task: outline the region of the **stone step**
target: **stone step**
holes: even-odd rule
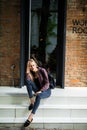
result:
[[[77,104],[81,105],[79,104],[85,105],[86,104],[87,106],[87,97],[61,97],[55,96],[55,97],[51,95],[52,96],[46,99],[41,101],[41,104],[45,104],[43,103],[50,104],[62,104],[60,105],[67,104],[71,105],[75,104],[77,105]],[[17,104],[24,105],[22,104],[28,105],[29,103],[29,99],[27,95],[23,95],[21,94],[20,96],[16,95],[1,95],[0,98],[0,104]]]
[[[54,105],[56,104],[52,105],[48,105],[47,104],[43,105],[39,105],[41,106],[38,108],[36,115],[35,113],[35,117],[40,118],[41,116],[41,118],[45,117],[54,118],[60,119],[58,118],[80,118],[78,119],[82,118],[86,118],[87,116],[87,105]],[[0,105],[0,117],[5,118],[3,117],[9,118],[7,117],[20,118],[25,118],[23,117],[27,118],[29,113],[31,113],[28,110],[28,106],[15,105],[11,105],[7,104],[9,105]]]
[[[87,118],[77,118],[73,117],[69,118],[62,118],[62,117],[58,119],[59,118],[53,117],[54,118],[46,117],[37,117],[39,118],[35,117],[34,118],[32,124],[38,124],[39,122],[39,124],[43,123],[52,124],[50,123],[55,124],[63,123],[61,124],[66,123],[64,124],[68,123],[72,124],[74,123],[81,124],[79,123],[87,124]],[[27,118],[23,117],[25,118],[21,117],[23,118],[13,118],[9,117],[5,118],[7,117],[1,118],[0,116],[0,123],[4,124],[5,122],[5,124],[8,123],[15,124],[20,123],[21,124],[25,122]]]
[[[53,96],[56,97],[54,96],[61,97],[87,97],[87,87],[66,87],[63,89],[58,88],[52,89],[52,96]],[[15,96],[20,95],[18,96],[23,95],[27,95],[27,93],[26,86],[25,86],[21,88],[7,87],[0,87],[0,96],[5,95],[11,95],[9,96],[17,95]]]
[[[59,104],[64,105],[62,104],[76,105],[74,104],[78,105],[77,104],[87,105],[87,89],[85,88],[82,89],[81,87],[81,89],[77,88],[70,88],[60,89],[56,88],[53,90],[52,91],[51,97],[50,97],[46,99],[41,101],[41,104],[45,104],[43,103],[50,104]],[[4,90],[4,86],[3,88],[0,88],[0,104],[16,104],[25,105],[23,104],[27,105],[29,104],[29,100],[27,92],[26,87],[20,88],[5,88]]]
[[[55,88],[56,89],[52,90],[52,94],[49,98],[42,100],[40,105],[35,115],[33,123],[41,124],[42,123],[48,124],[51,123],[87,123],[87,88],[67,88],[63,89]],[[26,87],[20,88],[6,88],[2,87],[4,88],[0,88],[0,123],[23,123],[27,118],[30,112],[28,111],[28,107],[29,101],[27,92]]]
[[[25,128],[24,129],[23,125],[25,121],[25,120],[21,118],[19,119],[14,119],[16,120],[12,119],[8,119],[7,117],[7,120],[9,120],[9,123],[0,123],[0,130],[34,130],[32,129],[37,130],[54,130],[52,129],[59,130],[87,130],[87,123],[84,123],[84,119],[85,120],[84,118],[82,122],[82,119],[80,122],[82,123],[78,123],[78,119],[79,118],[75,119],[74,118],[70,120],[71,119],[62,119],[63,121],[61,124],[61,119],[56,122],[56,119],[53,120],[57,123],[53,123],[51,120],[52,119],[44,118],[44,123],[41,123],[40,124],[41,118],[38,119],[38,124],[36,119],[35,118],[29,127]],[[45,123],[47,121],[45,120],[50,121],[49,123]],[[3,117],[3,120],[6,120],[6,118],[4,119]],[[1,121],[1,117],[0,119]],[[16,123],[17,122],[19,123]],[[20,123],[21,122],[23,123]],[[68,123],[69,122],[71,123]]]
[[[82,104],[78,105],[79,104],[75,105],[66,104],[68,105],[62,105],[58,104],[60,105],[56,104],[49,104],[51,105],[45,104],[43,104],[39,106],[39,109],[57,109],[55,108],[62,109],[85,109],[83,110],[87,109],[87,105],[80,105]],[[3,104],[5,105],[1,104],[0,105],[0,109],[9,109],[7,108],[12,109],[23,109],[28,108],[28,105],[24,105],[10,104]]]

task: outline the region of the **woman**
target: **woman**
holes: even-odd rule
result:
[[[48,97],[51,95],[51,91],[49,87],[49,83],[47,71],[43,68],[38,66],[36,62],[32,59],[30,59],[30,61],[29,59],[27,63],[26,76],[26,83],[28,94],[30,99],[30,103],[31,102],[29,106],[29,110],[32,110],[29,116],[28,115],[28,119],[25,121],[24,126],[25,127],[29,126],[33,119],[33,117],[36,112],[36,111],[38,108],[40,104],[40,100]],[[35,100],[34,101],[34,96],[36,96]]]

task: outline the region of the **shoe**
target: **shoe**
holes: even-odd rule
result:
[[[29,126],[33,120],[33,118],[31,121],[27,120],[25,121],[24,126],[25,127]]]
[[[32,104],[30,104],[28,108],[28,110],[32,110],[34,105]]]

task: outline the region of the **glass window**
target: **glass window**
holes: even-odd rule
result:
[[[30,56],[36,58],[39,62],[40,65],[47,67],[49,67],[52,73],[56,76],[56,54],[57,38],[57,24],[58,12],[57,7],[58,9],[58,1],[56,0],[32,0],[31,3],[31,28],[30,45]]]

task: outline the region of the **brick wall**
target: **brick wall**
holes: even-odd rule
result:
[[[74,86],[81,87],[87,87],[87,0],[68,0],[67,11],[67,22],[66,39],[66,54],[65,71],[65,86],[70,86],[70,87]]]
[[[11,85],[10,86],[14,85],[13,78],[12,80],[13,76],[12,65],[15,65],[14,74],[15,81],[15,85],[17,85],[19,81],[19,75],[20,71],[19,67],[20,59],[20,0],[0,0],[0,86],[7,86]]]

